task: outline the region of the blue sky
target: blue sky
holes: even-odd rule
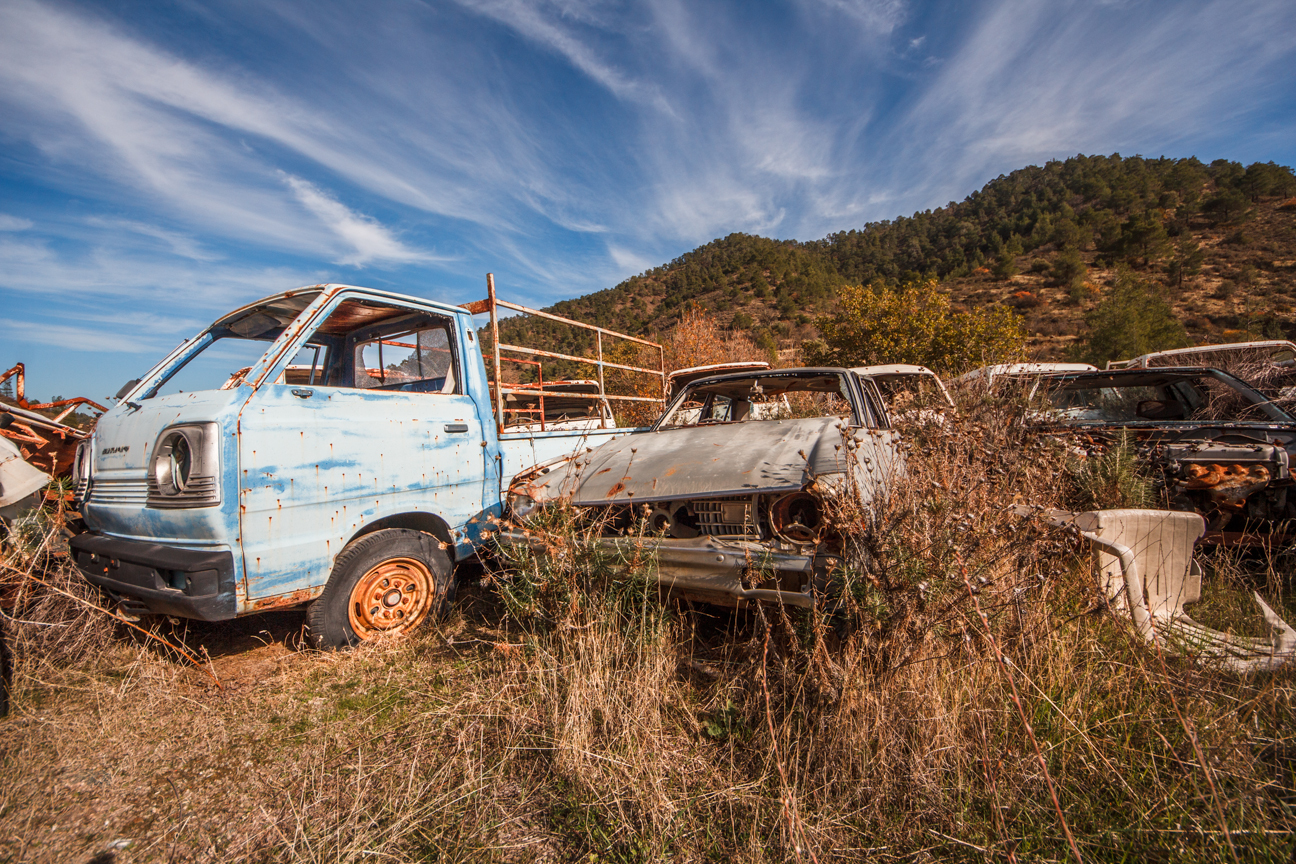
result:
[[[221,312],[269,293],[318,281],[345,281],[457,302],[483,297],[485,272],[494,271],[502,296],[537,306],[599,290],[731,231],[805,240],[959,200],[1000,173],[1081,152],[1296,163],[1296,2],[1196,2],[796,0],[784,1],[430,0],[426,2],[57,2],[0,0],[0,368],[25,360],[35,396],[108,395]]]

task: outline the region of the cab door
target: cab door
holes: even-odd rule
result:
[[[268,606],[308,599],[326,583],[335,556],[360,529],[386,516],[417,512],[436,514],[454,528],[481,512],[484,463],[483,435],[474,400],[464,392],[457,326],[450,315],[344,294],[292,358],[260,385],[243,408],[238,425],[240,526],[247,596],[254,609],[260,599]]]

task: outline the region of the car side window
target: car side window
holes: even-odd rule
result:
[[[353,348],[354,380],[356,388],[428,393],[455,393],[457,384],[448,324],[444,322],[380,335],[356,342]]]
[[[282,380],[286,383],[313,383],[317,385],[370,390],[435,394],[458,394],[463,390],[452,321],[450,317],[365,299],[348,298],[342,301],[314,331],[306,344],[285,370]]]

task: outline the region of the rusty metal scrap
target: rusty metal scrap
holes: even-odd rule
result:
[[[866,507],[905,471],[896,435],[868,411],[849,369],[768,369],[700,377],[676,395],[671,407],[647,433],[622,438],[565,458],[539,464],[516,475],[509,489],[509,523],[498,532],[499,543],[543,551],[561,540],[528,528],[531,515],[547,505],[582,508],[595,535],[577,541],[586,550],[598,549],[621,560],[652,560],[650,579],[672,594],[726,606],[757,601],[809,607],[840,561],[842,540],[826,521],[826,507],[848,499]],[[787,394],[797,397],[830,394],[844,397],[841,405],[819,405],[820,416],[793,416]],[[724,418],[702,414],[731,395],[747,409],[728,412]],[[787,411],[756,411],[756,407],[773,406]]]
[[[1246,465],[1238,463],[1226,465],[1212,464],[1192,464],[1185,466],[1184,471],[1186,479],[1185,488],[1189,490],[1207,490],[1209,499],[1217,506],[1237,511],[1245,507],[1247,497],[1269,485],[1271,475],[1268,467],[1258,464]]]
[[[490,380],[498,433],[503,434],[507,426],[505,397],[511,395],[528,395],[526,391],[507,386],[503,379],[502,362],[529,362],[503,356],[504,353],[571,362],[597,367],[598,393],[585,396],[569,393],[572,397],[602,401],[639,402],[664,404],[666,393],[665,350],[661,344],[498,299],[496,295],[493,274],[487,274],[488,297],[459,306],[474,315],[489,314],[491,341],[491,368],[493,375]],[[502,343],[499,332],[499,309],[506,309],[595,333],[596,357],[591,358]],[[605,336],[655,349],[659,359],[659,368],[652,369],[613,362],[604,358],[603,345]],[[654,389],[662,395],[650,397],[607,394],[605,369],[612,369],[654,377],[659,380]],[[538,361],[528,361],[539,366]]]
[[[40,403],[31,403],[25,396],[25,364],[18,363],[0,375],[0,385],[12,379],[14,386],[14,397],[12,403],[0,403],[0,409],[15,417],[12,425],[0,431],[0,435],[13,441],[19,448],[24,458],[35,467],[56,477],[69,474],[78,444],[89,437],[89,431],[76,428],[62,421],[80,406],[88,406],[102,413],[108,411],[105,407],[85,397],[79,397]],[[38,412],[59,408],[64,409],[53,417],[48,417]]]

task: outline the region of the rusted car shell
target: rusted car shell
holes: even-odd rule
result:
[[[539,465],[516,476],[509,489],[513,521],[498,533],[500,543],[546,550],[557,539],[530,528],[525,517],[541,506],[561,502],[598,511],[635,504],[654,514],[663,502],[743,508],[752,525],[751,536],[603,536],[580,541],[588,547],[645,563],[653,580],[678,596],[732,605],[765,600],[808,608],[841,558],[819,540],[781,542],[758,520],[761,513],[768,517],[775,501],[807,492],[819,499],[850,497],[865,507],[905,470],[896,435],[888,428],[854,425],[850,420],[831,416],[795,419],[763,420],[660,429],[614,441],[570,459]],[[819,370],[846,376],[861,390],[851,398],[865,403],[863,388],[871,386],[844,370]],[[875,416],[863,403],[855,405],[860,417]],[[787,375],[799,373],[773,371],[769,375]]]
[[[1161,469],[1166,490],[1176,509],[1196,509],[1208,518],[1207,540],[1245,539],[1240,533],[1223,531],[1234,516],[1277,523],[1291,519],[1292,456],[1296,451],[1296,420],[1249,385],[1221,370],[1204,367],[1136,367],[1038,377],[1036,387],[1054,392],[1076,389],[1118,388],[1148,381],[1168,386],[1178,380],[1212,379],[1228,387],[1266,419],[1241,420],[1135,419],[1107,420],[1078,416],[1067,417],[1063,411],[1039,411],[1030,418],[1036,429],[1047,434],[1076,435],[1107,442],[1122,435],[1132,436],[1145,460]]]

